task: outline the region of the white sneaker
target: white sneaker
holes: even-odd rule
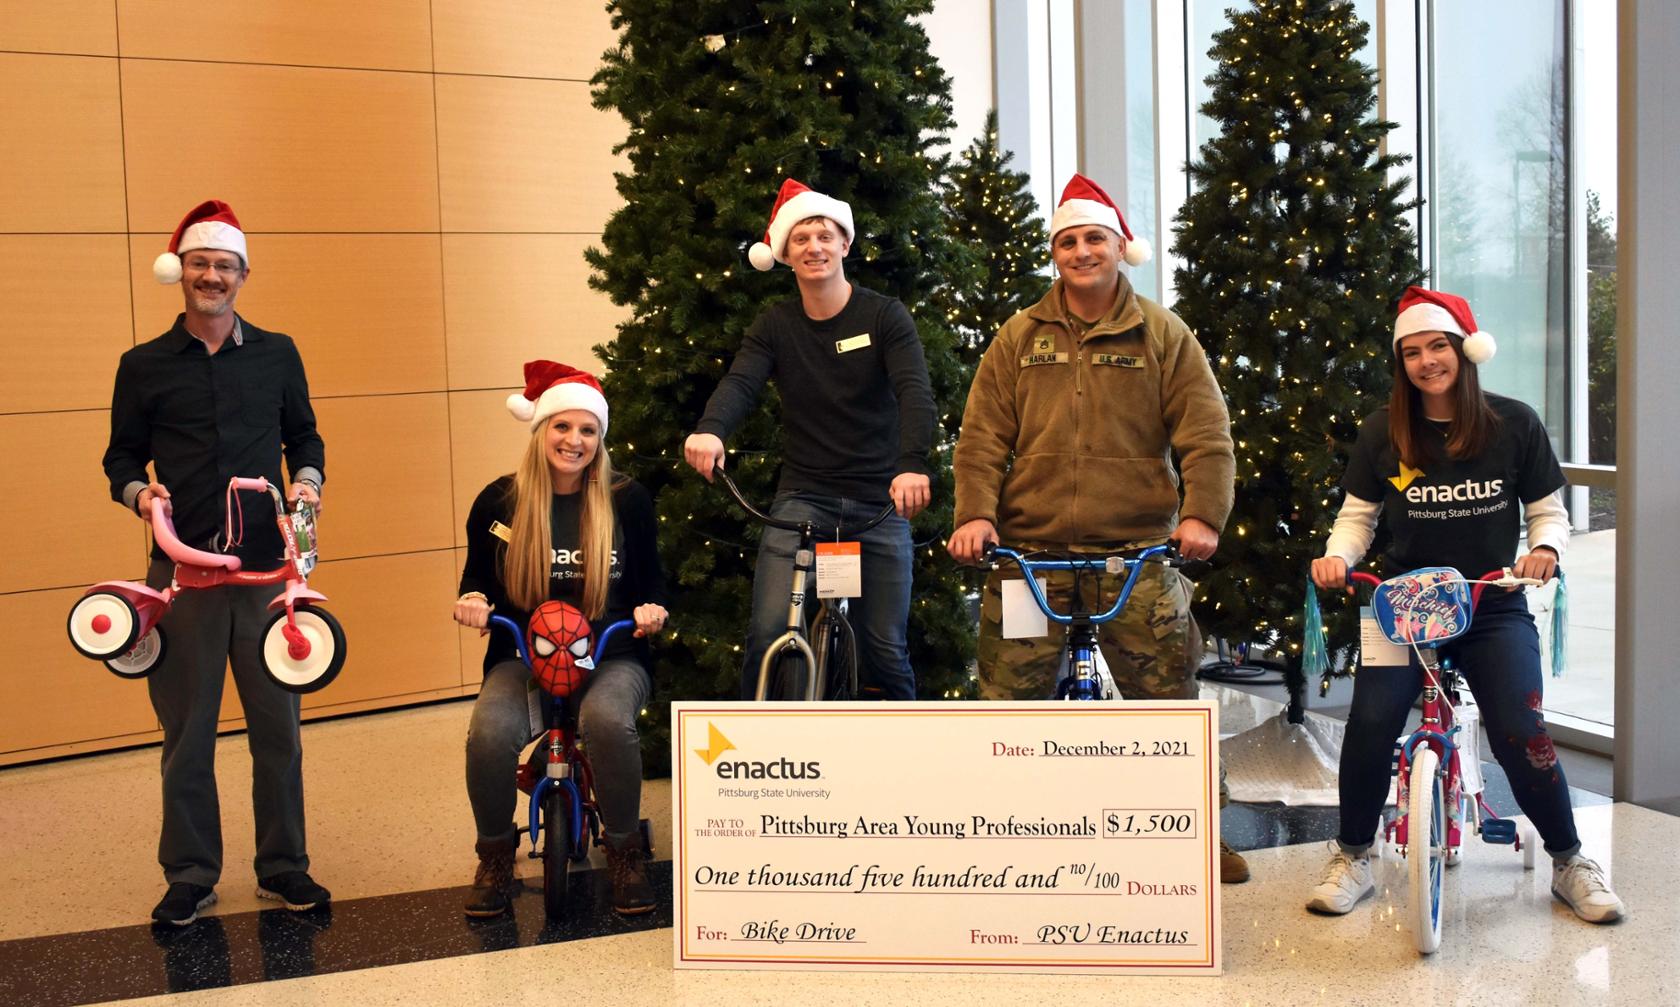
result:
[[[1620,919],[1624,913],[1623,903],[1610,888],[1601,867],[1595,862],[1577,854],[1564,863],[1554,862],[1552,893],[1571,908],[1578,917],[1590,923],[1607,923]]]
[[[1350,856],[1332,840],[1333,855],[1326,867],[1321,882],[1313,889],[1312,896],[1306,904],[1308,909],[1320,913],[1336,915],[1346,914],[1362,899],[1374,890],[1372,866],[1368,855]]]

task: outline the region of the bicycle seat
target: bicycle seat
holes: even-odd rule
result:
[[[225,570],[231,572],[241,569],[241,560],[235,556],[196,549],[183,543],[176,534],[172,521],[163,506],[154,506],[152,510],[152,525],[154,536],[158,544],[171,559],[180,564]]]
[[[1390,641],[1401,646],[1434,646],[1459,637],[1469,629],[1473,612],[1473,601],[1470,587],[1458,570],[1448,567],[1434,567],[1415,570],[1383,582],[1374,591],[1372,605],[1379,628]]]

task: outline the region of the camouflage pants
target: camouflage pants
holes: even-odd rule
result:
[[[1146,563],[1124,610],[1114,619],[1098,627],[1098,646],[1123,699],[1195,699],[1198,692],[1193,673],[1200,660],[1201,640],[1190,614],[1190,584],[1178,571],[1158,563]],[[1002,581],[1020,579],[1019,569],[1011,565],[992,572],[983,587],[978,647],[978,666],[981,698],[1024,700],[1053,698],[1067,630],[1051,621],[1045,637],[1006,640],[1002,636]],[[1079,573],[1084,609],[1102,611],[1113,604],[1124,581],[1119,575]],[[1066,613],[1071,605],[1076,574],[1071,571],[1052,571],[1040,575],[1046,582],[1046,596],[1054,610]]]

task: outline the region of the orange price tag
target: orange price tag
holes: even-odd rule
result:
[[[822,542],[815,545],[815,559],[817,586],[817,597],[822,598],[850,598],[861,596],[861,542]]]

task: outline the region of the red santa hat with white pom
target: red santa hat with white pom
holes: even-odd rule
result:
[[[506,401],[510,413],[517,419],[528,424],[533,431],[551,416],[567,410],[580,409],[591,413],[599,420],[602,436],[606,432],[608,421],[608,407],[599,382],[593,375],[561,363],[545,360],[535,360],[524,364],[525,390],[509,395]]]
[[[853,218],[849,204],[815,191],[797,180],[790,178],[784,181],[772,209],[770,221],[763,240],[750,247],[748,255],[750,263],[759,271],[769,271],[778,262],[786,263],[785,246],[789,234],[796,224],[811,217],[827,217],[844,231],[848,243],[855,239]]]
[[[1438,331],[1457,335],[1462,338],[1464,356],[1473,363],[1480,365],[1492,359],[1498,349],[1493,335],[1479,329],[1467,301],[1456,295],[1410,285],[1400,300],[1392,344],[1397,352],[1401,338],[1414,333]]]
[[[172,284],[180,281],[183,273],[180,255],[197,250],[215,250],[237,254],[248,269],[249,263],[245,235],[230,205],[219,200],[207,200],[196,207],[185,216],[171,237],[168,247],[153,263],[153,276],[161,284]]]
[[[1117,206],[1104,190],[1093,181],[1077,173],[1068,182],[1050,224],[1052,242],[1058,232],[1070,227],[1095,224],[1106,227],[1120,234],[1125,240],[1123,256],[1125,262],[1134,267],[1147,263],[1152,257],[1152,247],[1146,239],[1134,236],[1125,222]]]

